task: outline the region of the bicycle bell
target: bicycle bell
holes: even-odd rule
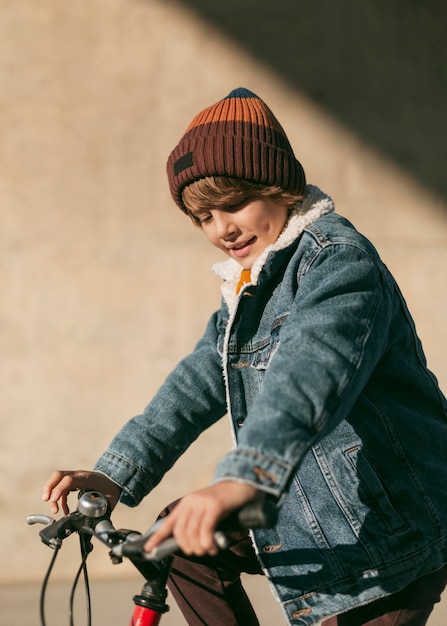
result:
[[[91,518],[99,518],[105,515],[107,511],[108,503],[104,495],[98,492],[92,491],[81,494],[78,501],[77,510],[85,516]]]

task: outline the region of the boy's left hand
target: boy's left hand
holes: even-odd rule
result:
[[[149,552],[165,539],[173,535],[184,554],[197,556],[214,555],[219,551],[214,540],[214,532],[220,520],[226,517],[233,511],[256,499],[262,492],[248,484],[229,481],[224,481],[210,486],[183,497],[167,517],[163,521],[160,527],[149,539],[145,545],[145,550]]]

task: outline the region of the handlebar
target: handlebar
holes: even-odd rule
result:
[[[86,595],[88,624],[91,624],[91,614],[90,593],[86,565],[87,558],[93,548],[92,536],[107,546],[113,564],[121,563],[125,556],[143,576],[146,581],[140,594],[133,597],[135,608],[131,624],[140,623],[141,611],[148,611],[153,621],[154,615],[157,620],[146,623],[158,623],[159,616],[170,608],[165,602],[167,594],[166,586],[172,563],[172,555],[180,549],[175,539],[171,537],[160,544],[149,553],[143,550],[149,536],[153,534],[162,520],[158,522],[144,534],[133,530],[115,529],[110,518],[111,511],[106,498],[100,492],[88,491],[79,495],[77,510],[57,520],[45,515],[35,514],[27,517],[28,524],[43,524],[44,528],[39,532],[42,542],[53,549],[54,553],[42,586],[40,604],[41,626],[45,626],[45,595],[48,581],[55,561],[63,541],[75,532],[79,536],[82,560],[70,596],[70,624],[73,624],[73,599],[79,577],[83,572]],[[277,515],[277,506],[268,496],[263,499],[247,505],[227,518],[215,534],[216,544],[223,550],[230,544],[225,533],[239,529],[270,527],[276,523]]]
[[[38,523],[45,526],[39,534],[43,543],[54,549],[58,549],[64,540],[72,534],[77,533],[95,537],[110,548],[110,556],[114,562],[121,562],[123,556],[133,561],[162,561],[179,550],[178,545],[174,537],[167,539],[150,552],[145,552],[143,548],[147,540],[162,522],[162,519],[143,534],[137,531],[124,529],[115,529],[110,518],[110,509],[104,495],[94,491],[89,491],[80,495],[78,502],[77,510],[56,521],[51,517],[37,514],[28,516],[27,521],[30,525]],[[277,505],[271,498],[265,498],[248,504],[228,517],[215,533],[215,542],[222,550],[229,546],[225,531],[244,529],[269,528],[275,525],[277,518]]]

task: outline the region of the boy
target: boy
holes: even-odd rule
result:
[[[266,573],[289,624],[337,626],[424,625],[447,580],[447,494],[446,485],[447,403],[428,369],[414,325],[399,289],[372,245],[346,220],[335,213],[332,200],[317,188],[306,184],[304,172],[280,124],[263,100],[242,87],[197,115],[168,159],[168,177],[173,200],[203,231],[208,240],[231,258],[214,268],[223,279],[221,307],[212,317],[194,352],[178,364],[142,415],[128,421],[92,471],[55,472],[46,484],[43,496],[57,513],[59,500],[66,512],[68,491],[88,487],[104,492],[113,506],[119,500],[136,506],[201,432],[228,412],[234,436],[234,448],[219,462],[211,485],[180,500],[145,547],[149,550],[172,533],[183,550],[173,566],[172,588],[189,624],[255,626],[258,622],[240,585],[239,572]],[[254,548],[243,533],[229,553],[217,554],[212,533],[219,519],[262,494],[272,494],[282,504],[276,528],[253,531]]]

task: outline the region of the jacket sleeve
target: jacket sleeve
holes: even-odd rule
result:
[[[191,354],[181,361],[166,380],[143,413],[130,420],[115,437],[107,450],[96,463],[95,469],[104,473],[122,488],[121,501],[131,506],[137,505],[146,494],[150,492],[193,441],[206,429],[219,419],[226,413],[225,390],[222,374],[221,358],[217,349],[217,326],[219,319],[219,313],[215,313],[210,320],[204,335]]]
[[[384,274],[378,259],[354,245],[338,244],[320,248],[298,277],[298,286],[292,308],[281,330],[279,347],[272,358],[259,394],[249,410],[238,437],[238,446],[223,458],[217,467],[213,481],[229,480],[242,480],[278,497],[287,489],[288,481],[308,450],[348,415],[371,375],[386,345],[389,322],[389,294],[384,285]]]

